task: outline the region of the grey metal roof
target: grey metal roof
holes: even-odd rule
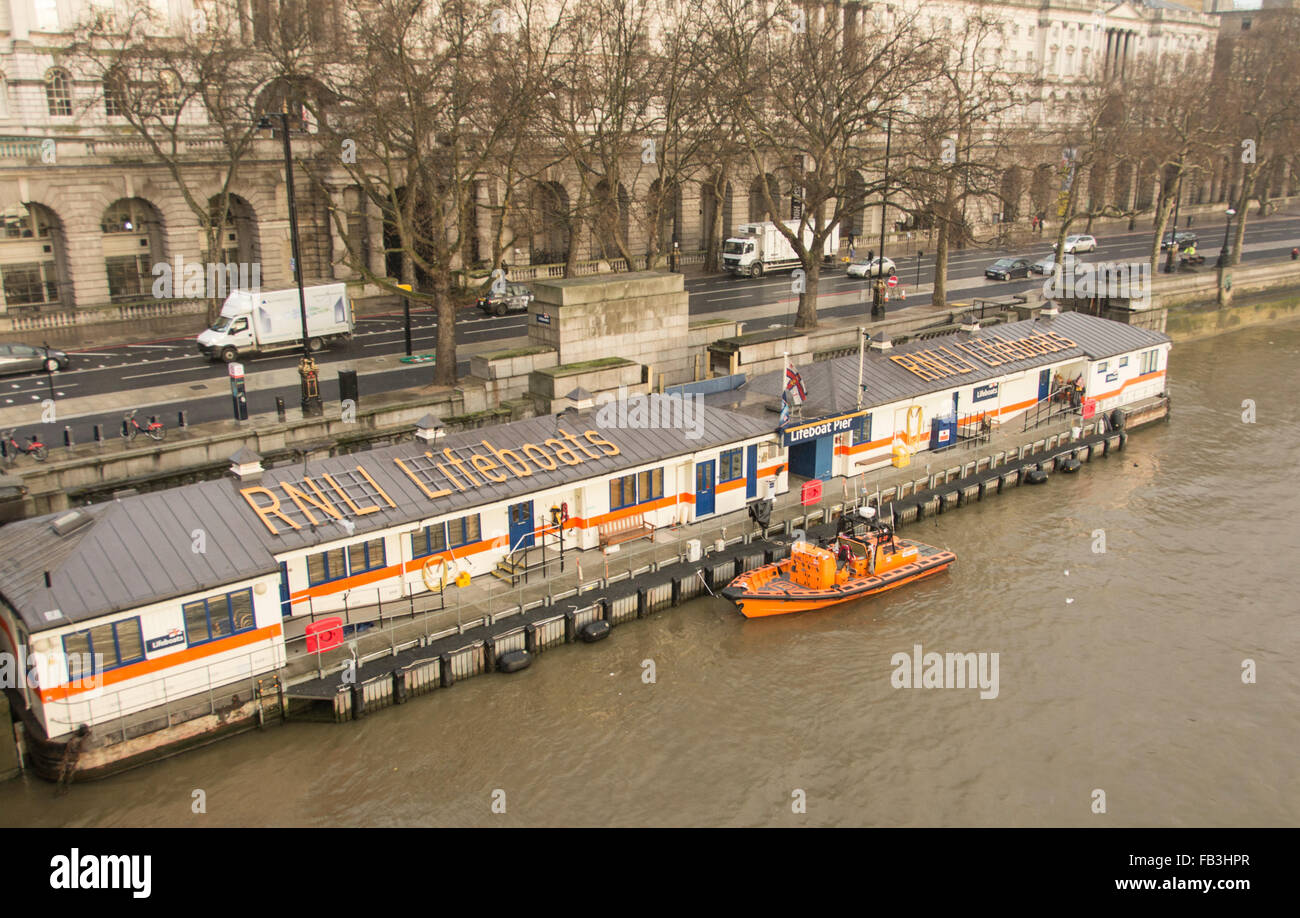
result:
[[[1083,356],[1096,360],[1169,342],[1168,335],[1082,313],[1068,312],[1062,314],[989,327],[972,333],[960,332],[924,340],[915,340],[883,352],[868,350],[864,359],[862,381],[867,387],[861,407],[872,408]],[[888,358],[976,339],[1014,340],[1054,331],[1075,342],[1073,347],[991,367],[973,360],[974,371],[941,380],[925,380]],[[854,355],[796,366],[809,396],[802,409],[802,417],[810,420],[853,410],[857,406],[858,356]],[[754,377],[736,390],[705,397],[709,405],[774,419],[778,416],[768,408],[778,405],[785,383],[783,370],[779,370]]]
[[[83,508],[95,521],[62,537],[50,528],[58,513],[0,527],[0,594],[20,615],[31,631],[41,631],[277,571],[276,554],[448,515],[589,478],[771,433],[775,425],[746,415],[704,407],[697,439],[687,427],[640,429],[598,424],[599,406],[559,419],[549,416],[450,434],[430,444],[416,442],[309,462],[305,473],[319,484],[328,473],[363,506],[378,502],[380,511],[350,518],[354,532],[331,522],[313,528],[300,510],[275,487],[283,481],[300,486],[304,475],[302,463],[265,471],[255,479],[241,481],[228,477]],[[557,437],[557,428],[581,438],[585,430],[594,430],[620,448],[620,455],[590,458],[575,467],[559,463],[552,473],[528,463],[534,474],[521,480],[508,474],[503,484],[485,480],[481,485],[431,501],[393,460],[401,459],[414,470],[427,468],[426,449],[441,460],[444,449],[482,448],[483,439],[502,450]],[[281,499],[281,510],[303,528],[296,531],[277,521],[280,534],[271,534],[239,491],[252,486],[271,488]],[[360,464],[397,506],[362,498],[352,483]],[[658,412],[677,401],[651,394],[648,401]],[[57,607],[64,617],[49,621],[44,613]],[[196,533],[202,532],[203,552],[194,552]],[[44,571],[51,572],[52,588],[44,588]]]

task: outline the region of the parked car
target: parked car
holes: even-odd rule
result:
[[[40,347],[14,343],[0,343],[0,375],[42,371],[62,371],[67,369],[70,363],[68,354],[62,351]]]
[[[1097,240],[1092,235],[1068,235],[1065,240],[1064,251],[1067,254],[1073,254],[1077,252],[1095,252],[1097,249]]]
[[[998,260],[986,269],[985,276],[992,279],[1005,280],[1017,277],[1028,277],[1032,263],[1030,259],[1025,257],[1007,257]]]
[[[502,293],[493,293],[490,280],[484,287],[477,300],[477,307],[491,315],[502,316],[510,312],[526,311],[534,298],[533,292],[524,284],[507,283]]]
[[[851,277],[873,277],[882,276],[882,263],[883,265],[883,276],[889,276],[896,273],[896,266],[893,259],[876,257],[869,260],[864,257],[857,257],[852,260],[848,266],[846,274]]]
[[[1054,272],[1056,265],[1056,259],[1054,254],[1050,254],[1031,264],[1030,269],[1033,273],[1044,276]],[[1073,255],[1067,255],[1062,263],[1068,268],[1073,268],[1077,274],[1082,268],[1084,263]]]
[[[1161,240],[1161,251],[1167,251],[1171,244],[1175,243],[1179,249],[1198,241],[1198,236],[1194,232],[1186,231],[1182,231],[1171,234],[1167,232]]]

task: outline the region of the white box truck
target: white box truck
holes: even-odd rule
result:
[[[768,272],[776,270],[790,270],[800,267],[801,263],[788,239],[773,222],[743,224],[737,228],[736,234],[725,241],[723,251],[723,267],[737,276],[759,277]],[[837,224],[831,230],[824,242],[822,254],[825,260],[833,260],[839,250],[839,229]],[[805,247],[811,245],[814,229],[809,225],[804,227],[801,239]],[[793,234],[799,234],[800,220],[792,220],[784,222]]]
[[[233,362],[243,357],[274,351],[290,350],[302,347],[302,320],[299,293],[296,287],[284,290],[266,291],[235,290],[226,298],[216,323],[197,337],[197,348],[210,359]],[[350,338],[355,325],[352,305],[344,283],[306,287],[304,291],[310,349],[315,352],[336,341]]]

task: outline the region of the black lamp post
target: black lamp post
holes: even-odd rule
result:
[[[876,282],[873,289],[873,298],[872,313],[873,317],[884,315],[884,300],[885,288],[883,270],[884,270],[887,209],[889,178],[889,163],[892,140],[892,109],[888,115],[887,126],[887,138],[884,163],[882,200],[881,205],[881,245]]]
[[[1221,268],[1226,266],[1228,259],[1227,250],[1229,233],[1232,220],[1236,213],[1235,209],[1230,207],[1226,210],[1225,232],[1222,246],[1218,258],[1217,266]]]
[[[258,123],[259,129],[272,129],[271,118],[278,118],[281,123],[291,237],[291,246],[294,273],[299,295],[303,345],[303,353],[299,363],[301,404],[304,417],[319,417],[324,413],[319,384],[319,373],[311,351],[299,242],[288,112],[279,112],[261,116]]]

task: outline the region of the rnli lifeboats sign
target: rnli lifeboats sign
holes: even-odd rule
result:
[[[511,477],[524,480],[538,471],[556,471],[561,465],[578,466],[590,461],[619,455],[621,450],[594,430],[585,430],[580,437],[558,427],[556,437],[511,448],[498,448],[484,438],[480,447],[461,447],[455,454],[449,446],[437,454],[431,451],[392,460],[401,473],[407,476],[428,500],[435,501],[450,494],[480,488],[485,482],[504,483]],[[371,496],[362,503],[342,487],[330,473],[321,474],[318,481],[308,477],[297,483],[281,482],[275,486],[279,493],[266,486],[245,487],[239,492],[273,536],[279,534],[283,525],[297,531],[303,528],[283,510],[290,501],[313,528],[331,519],[359,517],[380,511],[383,507],[396,508],[396,503],[362,464],[354,470],[369,486]]]
[[[1076,343],[1055,332],[1036,334],[1017,339],[976,338],[930,349],[914,351],[908,354],[890,356],[891,361],[925,380],[939,380],[976,371],[984,366],[993,367],[1075,347]]]
[[[998,393],[998,383],[993,383],[975,387],[973,390],[972,401],[977,402],[992,399],[997,397]]]
[[[854,421],[868,413],[866,410],[845,415],[825,418],[786,429],[783,435],[784,445],[789,446],[828,435],[842,433],[849,431],[853,428]]]

